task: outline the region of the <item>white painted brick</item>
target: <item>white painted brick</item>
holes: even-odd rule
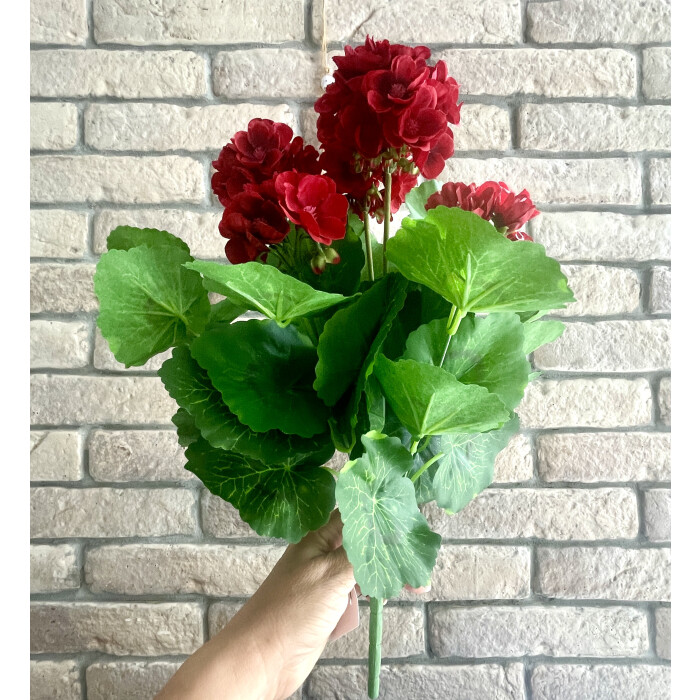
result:
[[[635,491],[625,488],[573,489],[505,489],[489,488],[472,501],[466,508],[451,517],[433,504],[422,507],[432,527],[445,538],[462,539],[499,539],[534,538],[549,540],[627,539],[636,537],[639,528]]]
[[[30,593],[49,593],[80,588],[80,576],[77,547],[73,545],[64,544],[62,545],[30,545]]]
[[[317,121],[318,115],[313,108],[301,109],[300,120],[301,135],[303,136],[305,143],[309,143],[317,149],[321,148],[317,136]]]
[[[177,209],[140,209],[126,210],[105,209],[99,212],[94,219],[94,235],[93,244],[95,253],[100,254],[107,251],[106,241],[109,234],[116,226],[124,225],[165,230],[181,238],[189,245],[193,256],[198,258],[225,259],[224,248],[226,240],[217,232],[223,209],[209,212],[190,211]]]
[[[219,151],[233,136],[235,132],[246,129],[250,120],[254,118],[263,118],[295,126],[295,119],[288,105],[255,105],[251,104],[184,107],[165,104],[132,103],[128,104],[92,104],[85,111],[85,140],[87,145],[97,150],[114,151],[170,151],[175,150],[198,151]]]
[[[88,37],[87,6],[85,0],[55,0],[30,0],[30,42],[40,44],[52,44],[83,45]]]
[[[633,152],[652,150],[670,150],[671,118],[670,106],[617,106],[588,103],[583,104],[526,104],[521,107],[519,119],[521,140],[519,145],[523,150],[598,152],[621,151]]]
[[[379,697],[383,700],[425,700],[429,698],[439,698],[443,700],[465,700],[465,689],[469,689],[469,700],[526,700],[523,664],[482,664],[462,666],[458,665],[383,665],[381,671],[381,684]],[[367,665],[357,666],[317,666],[310,675],[306,697],[310,700],[365,700],[367,696]]]
[[[660,658],[671,660],[671,608],[660,608],[656,610],[655,618],[656,626],[656,633],[655,646],[657,654]]]
[[[533,2],[528,4],[528,26],[530,35],[534,41],[544,43],[609,43],[632,44],[670,41],[670,0],[627,0],[622,4],[601,0],[556,0],[552,2]]]
[[[670,435],[662,433],[589,433],[540,435],[537,439],[538,467],[539,477],[547,482],[572,481],[589,483],[600,482],[653,481],[666,481],[671,479]]]
[[[127,425],[154,424],[167,424],[177,408],[157,377],[103,377],[36,374],[31,377],[32,424],[67,425],[83,424],[120,423]]]
[[[97,481],[116,482],[143,481],[182,481],[195,479],[194,475],[183,468],[186,462],[183,448],[178,444],[176,431],[162,430],[107,431],[97,430],[92,432],[87,442],[90,475]]]
[[[140,0],[122,0],[118,3],[108,0],[95,0],[94,7],[95,40],[99,43],[113,43],[143,45],[156,44],[230,44],[253,42],[272,43],[291,41],[302,41],[304,37],[304,3],[300,0],[271,0],[263,6],[252,6],[243,0],[194,0],[179,1],[176,5],[144,3]]]
[[[529,480],[533,475],[533,463],[529,440],[525,436],[517,435],[512,437],[507,446],[496,457],[494,468],[494,483],[515,483]]]
[[[671,272],[670,268],[662,267],[657,267],[652,270],[650,297],[650,311],[653,313],[671,313]]]
[[[82,322],[73,322],[34,320],[30,323],[30,368],[80,368],[88,364],[89,360],[88,335],[88,325]]]
[[[93,278],[95,269],[95,265],[91,263],[73,263],[69,264],[49,263],[31,263],[30,268],[30,309],[32,313],[42,312],[69,313],[79,311],[95,311],[98,307],[97,300],[94,294]]]
[[[652,204],[667,205],[671,205],[671,163],[670,159],[651,158],[649,162],[649,180],[651,200]]]
[[[32,481],[76,481],[82,478],[82,443],[78,432],[60,431],[30,431],[30,477]]]
[[[351,3],[340,0],[328,0],[326,4],[326,31],[328,40],[346,43],[362,43],[368,35],[378,39],[387,39],[393,42],[419,44],[442,43],[466,43],[507,44],[519,42],[521,37],[521,19],[518,0],[476,0],[466,3],[456,0],[445,0],[427,5],[419,0],[405,0],[399,4],[385,3],[375,0],[361,0]],[[314,0],[314,36],[321,42],[321,0]]]
[[[648,647],[647,621],[644,612],[625,607],[598,608],[566,607],[549,608],[540,606],[524,607],[497,606],[491,607],[463,608],[446,606],[430,609],[430,647],[436,656],[471,658],[502,656],[506,657],[531,656],[576,657],[630,657],[643,655]]]
[[[35,257],[82,258],[87,248],[88,218],[87,213],[64,210],[32,210],[30,214],[30,256]]]
[[[670,259],[670,215],[640,215],[634,216],[605,212],[580,212],[550,213],[539,214],[530,223],[530,235],[545,246],[548,254],[558,260],[573,260],[610,261]]]
[[[67,150],[73,148],[78,142],[78,113],[76,105],[63,103],[31,103],[30,108],[30,148],[41,150]]]
[[[204,97],[207,91],[205,59],[192,51],[111,51],[89,49],[85,50],[44,50],[32,52],[30,62],[30,95],[41,97],[113,97],[129,99],[181,97]]]
[[[615,547],[573,547],[563,549],[539,548],[537,553],[538,567],[538,592],[548,597],[566,599],[653,601],[669,601],[671,592],[670,569],[670,549],[626,549]]]
[[[454,545],[446,544],[441,547],[431,578],[432,589],[428,595],[421,596],[416,599],[441,600],[516,599],[528,597],[530,591],[530,550],[524,547],[478,545]]]
[[[462,95],[500,95],[510,97],[515,94],[538,95],[548,97],[634,97],[636,93],[636,60],[634,54],[624,50],[607,48],[591,49],[554,49],[509,48],[505,49],[450,49],[438,52],[434,58],[445,60],[450,74],[458,81]]]
[[[562,309],[555,309],[550,313],[555,316],[568,317],[589,315],[598,316],[630,313],[639,310],[641,295],[641,285],[637,272],[629,269],[596,265],[563,265],[562,270],[568,279],[568,283],[576,300]]]
[[[624,158],[594,159],[554,159],[507,157],[495,159],[452,158],[448,160],[445,169],[440,177],[444,181],[483,182],[489,180],[505,181],[515,193],[526,188],[535,204],[641,204],[641,172],[639,164],[635,160]]]
[[[625,666],[611,665],[581,665],[537,665],[533,671],[532,682],[533,700],[615,700],[670,700],[670,668],[662,666],[642,665]]]
[[[202,529],[207,534],[219,538],[230,538],[253,537],[257,536],[250,526],[242,520],[237,510],[230,504],[207,490],[202,490]]]
[[[32,158],[30,177],[30,194],[32,201],[40,203],[65,202],[104,202],[142,204],[146,203],[181,202],[200,203],[204,197],[202,164],[192,158],[177,156],[149,157],[82,155],[78,156],[36,156]]]
[[[177,662],[165,661],[146,662],[142,661],[130,661],[128,662],[103,662],[93,663],[87,667],[85,674],[88,700],[152,700],[177,670],[181,664]]]
[[[213,86],[215,95],[234,98],[243,97],[257,97],[274,98],[283,97],[315,99],[321,94],[320,82],[322,70],[318,52],[305,51],[294,49],[252,49],[232,52],[219,52],[213,61]]]
[[[670,47],[654,47],[643,50],[643,93],[647,99],[654,99],[663,100],[671,98],[671,51]]]
[[[85,567],[86,583],[93,592],[107,592],[131,595],[199,593],[219,597],[252,595],[263,582],[285,549],[275,545],[246,546],[187,544],[168,545],[141,545],[107,546],[92,549],[87,552]]]
[[[538,369],[551,370],[595,372],[640,372],[670,369],[671,329],[669,320],[651,321],[604,321],[593,323],[568,323],[562,336],[552,343],[546,344],[534,352],[535,365]]]
[[[523,400],[518,409],[522,428],[533,428],[595,427],[602,428],[643,426],[651,423],[651,392],[648,382],[642,379],[602,379],[538,380],[529,384]]]
[[[456,151],[503,150],[511,149],[510,118],[508,110],[493,105],[463,104],[461,110],[459,125],[451,125],[454,135],[454,146]]]
[[[659,386],[658,398],[659,408],[659,417],[661,422],[666,425],[671,425],[671,382],[670,378],[666,377],[661,379]]]
[[[671,537],[671,493],[670,489],[654,489],[645,492],[644,501],[645,532],[648,538],[653,541],[670,541]]]
[[[34,700],[40,700],[44,698],[50,698],[54,700],[81,700],[80,670],[75,661],[69,659],[62,661],[30,661],[30,697]]]
[[[33,603],[31,610],[31,653],[72,653],[86,651],[95,651],[118,656],[127,655],[146,656],[193,653],[203,642],[203,617],[201,607],[196,603],[46,603]]]
[[[193,534],[195,529],[195,493],[185,489],[142,489],[84,488],[34,487],[31,493],[31,537],[35,538],[164,536],[178,534]]]
[[[113,371],[124,371],[149,372],[156,371],[161,368],[162,363],[172,355],[172,348],[166,351],[154,356],[143,365],[136,367],[128,367],[117,361],[111,351],[107,342],[102,335],[100,330],[96,328],[95,335],[95,347],[93,360],[94,366],[98,369]]]

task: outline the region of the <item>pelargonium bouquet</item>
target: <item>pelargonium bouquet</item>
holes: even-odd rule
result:
[[[515,409],[534,374],[527,357],[535,348],[558,337],[564,325],[540,317],[574,299],[559,265],[521,229],[538,212],[525,189],[517,195],[503,182],[437,184],[436,180],[454,150],[452,125],[459,123],[458,86],[443,61],[430,65],[430,50],[369,40],[335,58],[334,80],[315,105],[321,154],[282,124],[255,118],[226,144],[213,164],[212,187],[224,208],[219,230],[229,264],[195,260],[183,240],[163,231],[122,226],[113,231],[97,268],[94,285],[100,304],[98,324],[117,360],[131,367],[173,347],[158,373],[179,408],[173,419],[191,471],[215,494],[232,503],[257,534],[294,542],[326,523],[337,503],[344,526],[342,540],[362,593],[370,598],[369,696],[377,698],[381,651],[382,600],[399,595],[405,584],[415,588],[428,585],[441,542],[418,507],[432,501],[451,514],[459,511],[492,482],[495,457],[519,428]],[[396,235],[389,237],[389,223],[403,203],[409,211]],[[350,455],[340,472],[325,466],[337,449]],[[381,244],[371,234],[371,218],[385,225]],[[211,304],[211,292],[224,298]]]

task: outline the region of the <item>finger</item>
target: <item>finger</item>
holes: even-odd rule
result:
[[[338,549],[342,543],[342,531],[343,525],[339,511],[337,509],[332,512],[328,522],[316,531],[310,533],[300,542],[309,556],[316,556],[322,554],[328,554]]]
[[[431,586],[430,584],[416,588],[409,586],[407,583],[404,587],[409,593],[418,594],[422,594],[427,593],[431,591]]]

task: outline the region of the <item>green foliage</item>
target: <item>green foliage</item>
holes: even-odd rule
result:
[[[420,220],[404,219],[402,227],[387,243],[387,256],[405,277],[425,285],[440,294],[458,309],[461,316],[469,312],[520,311],[560,308],[573,299],[559,264],[546,256],[543,246],[527,241],[510,241],[477,215],[458,208],[440,206],[427,212],[426,217]]]
[[[151,246],[141,245],[124,250],[116,248],[105,253],[98,262],[94,279],[95,292],[100,304],[100,312],[96,322],[117,360],[127,366],[142,365],[153,356],[170,348],[187,342],[203,330],[209,318],[210,304],[199,275],[181,266],[192,258],[186,250],[176,244]]]
[[[525,354],[529,354],[543,345],[555,341],[563,332],[566,326],[560,321],[554,320],[538,321],[523,324],[524,338],[523,350]]]
[[[247,311],[247,309],[234,304],[228,299],[224,299],[219,302],[211,306],[211,312],[208,326],[219,324],[228,324]]]
[[[426,520],[418,509],[412,481],[404,475],[410,472],[413,463],[409,453],[398,440],[372,431],[361,438],[366,452],[361,458],[347,463],[340,473],[336,487],[336,495],[343,523],[343,545],[353,566],[356,579],[363,594],[382,599],[399,595],[404,584],[416,587],[427,585],[437,556],[441,539],[439,535],[431,531]]]
[[[413,219],[420,219],[426,217],[426,212],[425,205],[429,197],[441,188],[436,180],[429,180],[424,182],[419,186],[412,189],[406,196],[405,202],[410,214]]]
[[[176,236],[165,231],[149,228],[144,229],[130,226],[120,226],[111,231],[107,239],[107,250],[128,250],[132,248],[144,245],[147,247],[154,247],[163,245],[176,247],[184,251],[190,257],[190,250],[186,243]]]

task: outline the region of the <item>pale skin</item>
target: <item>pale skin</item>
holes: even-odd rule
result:
[[[207,697],[216,700],[284,700],[295,692],[312,670],[348,605],[348,595],[356,584],[352,567],[342,546],[342,525],[339,513],[335,511],[326,525],[305,537],[297,544],[290,545],[258,590],[226,626],[223,630],[188,658],[154,700],[200,700]]]

